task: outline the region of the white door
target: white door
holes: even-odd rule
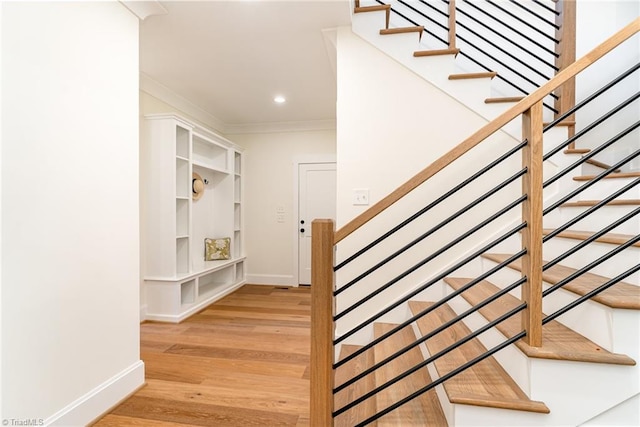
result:
[[[299,164],[298,179],[298,199],[299,205],[298,232],[299,236],[298,253],[298,275],[300,284],[311,284],[311,224],[314,219],[335,219],[336,213],[336,163],[315,163],[313,164]]]

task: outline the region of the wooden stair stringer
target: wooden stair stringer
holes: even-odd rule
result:
[[[544,403],[531,400],[520,388],[493,357],[489,357],[444,382],[444,388],[451,403],[540,413],[549,413],[549,409]],[[471,340],[444,356],[436,360],[434,364],[440,376],[444,375],[487,351],[477,338]],[[472,333],[463,322],[458,322],[425,342],[430,354],[435,354],[460,339]],[[421,333],[427,334],[457,315],[445,304],[416,321]],[[417,301],[410,301],[409,306],[414,315],[429,307],[434,303]]]
[[[343,383],[359,374],[374,364],[373,350],[368,350],[338,368],[335,373],[335,384],[338,386]],[[362,403],[334,418],[334,425],[337,427],[350,427],[363,421],[376,413],[375,398],[369,398]],[[371,373],[359,381],[339,392],[334,395],[334,408],[337,410],[375,388],[375,379]],[[339,359],[343,359],[363,347],[361,346],[343,344],[341,348]],[[368,425],[376,426],[375,422]]]
[[[640,310],[640,287],[624,282],[619,282],[592,298],[592,300],[611,308]],[[564,289],[580,296],[582,296],[601,285],[607,282],[610,278],[587,272],[562,287]],[[552,285],[558,282],[576,271],[575,269],[558,264],[542,272],[543,281]],[[508,254],[484,254],[483,257],[498,263],[502,262],[512,256]],[[507,265],[511,268],[517,271],[521,271],[523,265],[519,259]]]
[[[543,359],[562,360],[578,362],[604,363],[631,366],[635,365],[635,360],[625,355],[610,352],[569,328],[554,320],[543,326],[543,345],[539,347],[531,347],[522,340],[516,341],[515,345],[528,357]],[[509,294],[506,294],[477,311],[489,321],[492,321],[521,304],[519,299]],[[486,280],[479,283],[470,289],[462,293],[462,297],[471,305],[475,305],[498,292],[499,288]],[[522,331],[520,318],[522,314],[517,314],[496,325],[496,329],[509,339]],[[466,278],[446,278],[445,281],[454,289],[459,289],[471,280]]]
[[[447,421],[434,388],[401,406],[378,420],[378,426],[447,426]],[[405,378],[383,390],[376,395],[376,404],[379,411],[388,407],[431,382],[431,378],[427,369],[425,368],[417,371]],[[420,349],[415,347],[396,359],[388,363],[375,371],[376,386],[379,386],[416,365],[424,360]],[[407,345],[416,341],[416,337],[410,325],[378,344],[374,347],[375,363],[379,362]],[[376,338],[396,327],[398,325],[383,323],[374,323],[374,334]]]

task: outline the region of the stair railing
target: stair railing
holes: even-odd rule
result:
[[[556,73],[575,61],[575,28],[576,0],[566,0],[544,3],[539,0],[524,1],[509,1],[519,13],[511,12],[507,6],[491,0],[480,2],[461,0],[417,0],[397,0],[390,10],[404,22],[423,27],[429,38],[446,45],[448,49],[456,49],[459,55],[472,66],[488,72],[498,72],[496,77],[505,87],[505,91],[514,91],[521,95],[526,95],[538,88]],[[575,95],[575,83],[571,79],[547,96],[551,99],[543,104],[556,118],[573,106]],[[567,118],[567,125],[572,132],[574,116]],[[380,4],[385,4],[384,0],[375,0]]]
[[[542,135],[588,102],[640,68],[637,64],[608,85],[555,119],[551,124],[542,125],[543,98],[574,77],[609,52],[640,31],[640,17],[583,57],[568,66],[548,82],[472,135],[370,208],[336,231],[332,220],[314,220],[312,224],[312,333],[311,360],[311,424],[315,426],[332,426],[334,418],[412,373],[506,319],[523,311],[523,331],[510,337],[506,341],[420,389],[393,405],[362,421],[357,425],[366,425],[518,340],[523,338],[532,346],[540,346],[543,325],[585,300],[640,270],[640,265],[633,266],[568,306],[544,318],[541,310],[543,297],[640,240],[640,236],[635,236],[609,253],[578,270],[569,277],[543,292],[541,288],[542,272],[609,231],[640,213],[639,208],[619,219],[572,250],[542,265],[542,244],[579,220],[574,219],[543,238],[542,217],[640,154],[638,149],[582,186],[544,209],[542,190],[590,158],[584,157],[546,181],[542,177],[542,163],[571,143],[581,135],[574,135],[548,153],[543,154]],[[427,258],[431,260],[516,207],[522,204],[522,222],[399,300],[389,306],[398,306],[516,233],[522,232],[522,250],[394,329],[364,347],[369,348],[483,280],[515,260],[522,257],[523,271],[522,278],[428,334],[416,342],[388,357],[357,377],[335,387],[334,370],[355,357],[358,352],[334,364],[335,346],[355,330],[334,339],[336,320],[343,314],[337,313],[335,296],[352,284],[335,288],[335,271],[382,241],[392,230],[337,265],[335,261],[336,245],[430,179],[520,115],[522,115],[524,141],[405,221],[397,229],[412,221],[481,175],[522,150],[523,168],[480,197],[485,198],[505,188],[516,179],[521,179],[523,195]],[[333,395],[398,356],[520,285],[523,285],[522,303],[502,316],[406,372],[336,410]],[[585,212],[583,218],[640,183],[640,177]],[[640,126],[639,120],[594,150],[596,152],[603,150]],[[598,120],[594,127],[640,98],[637,92]],[[359,329],[384,315],[384,310],[355,327]],[[433,228],[418,239],[424,238],[433,233]],[[476,200],[462,209],[480,203]],[[395,252],[394,257],[403,252],[403,248]],[[349,306],[342,313],[354,310]],[[394,278],[389,287],[400,279]]]

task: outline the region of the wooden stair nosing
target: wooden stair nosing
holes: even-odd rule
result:
[[[607,164],[594,159],[585,159],[585,163],[591,164],[592,165],[606,170],[607,169],[611,168],[611,165],[607,165]],[[621,171],[620,169],[616,169],[612,172],[616,173],[620,173]]]
[[[458,80],[471,79],[488,78],[493,79],[496,75],[497,77],[497,72],[476,72],[478,73],[473,73],[453,74],[448,76],[449,81],[450,80]]]
[[[636,361],[625,355],[609,352],[578,333],[563,325],[559,321],[552,320],[543,326],[543,342],[541,347],[531,347],[522,340],[517,340],[515,344],[527,357],[582,362],[603,363],[634,366]],[[488,321],[492,321],[521,304],[519,299],[507,293],[491,303],[478,310]],[[478,304],[498,292],[499,288],[485,280],[462,293],[462,297],[472,305]],[[522,331],[521,318],[521,313],[509,318],[495,326],[505,337],[509,338],[514,336]],[[473,279],[461,278],[448,278],[444,280],[454,289],[458,289]]]
[[[498,103],[503,103],[518,102],[524,99],[526,97],[522,96],[514,96],[512,97],[503,97],[487,98],[483,101],[487,104]]]
[[[386,35],[401,34],[417,32],[420,40],[424,30],[424,26],[415,26],[413,27],[401,27],[382,29],[379,32],[380,35]]]
[[[618,233],[607,233],[594,240],[597,242],[617,245],[621,245],[635,236]],[[578,240],[585,240],[594,235],[594,232],[571,230],[567,230],[557,234],[556,237]],[[546,228],[543,231],[543,235],[548,235],[555,230]],[[637,242],[630,246],[640,248],[640,242]]]
[[[443,386],[451,402],[470,405],[544,413],[549,413],[547,406],[543,402],[532,401],[506,372],[494,357],[490,356],[485,359],[444,382]],[[475,338],[462,345],[434,362],[435,367],[441,376],[447,373],[487,351],[479,340]],[[453,344],[461,337],[468,336],[471,332],[463,322],[458,322],[426,341],[426,345],[430,353],[434,354]],[[426,334],[455,317],[455,312],[445,304],[416,321],[422,333]],[[409,307],[414,314],[421,312],[433,304],[429,302],[409,301]]]
[[[457,56],[460,51],[460,49],[456,48],[454,49],[437,49],[433,50],[415,51],[413,54],[414,57],[426,57],[431,56],[452,55]]]
[[[389,28],[390,17],[391,9],[391,5],[372,5],[374,6],[354,7],[354,13],[365,13],[370,12],[385,11],[385,28]]]
[[[640,287],[624,282],[619,282],[590,299],[611,308],[640,310]],[[586,272],[574,280],[564,285],[563,289],[570,291],[580,296],[582,296],[601,285],[607,282],[609,278],[592,273]],[[554,285],[577,270],[560,264],[556,264],[542,273],[542,277],[545,282]],[[507,259],[511,255],[505,254],[485,254],[481,256],[496,262],[501,262]],[[517,260],[507,265],[511,268],[521,272],[521,260]]]
[[[611,173],[608,175],[603,177],[603,179],[612,179],[631,178],[640,177],[640,172],[623,172],[621,173]],[[572,179],[578,181],[587,181],[591,180],[598,175],[584,175],[582,176],[577,176]]]
[[[563,151],[564,154],[585,154],[590,152],[592,150],[588,149],[572,148],[568,148]]]
[[[338,386],[357,375],[374,364],[373,350],[369,350],[356,357],[352,360],[341,366],[335,371],[335,381]],[[375,399],[370,398],[351,409],[335,417],[335,427],[350,427],[358,423],[363,421],[376,413]],[[368,375],[359,381],[335,394],[334,399],[334,405],[337,410],[375,388],[375,383],[373,375]],[[343,344],[341,348],[339,359],[343,359],[363,347],[361,346]]]
[[[435,390],[432,389],[401,406],[378,420],[378,425],[447,425],[446,419]],[[376,394],[376,403],[378,410],[382,410],[402,399],[431,382],[431,378],[426,367],[415,372]],[[425,361],[419,347],[415,347],[404,354],[375,371],[376,386],[379,386],[420,363]],[[398,350],[416,341],[416,337],[410,325],[375,346],[373,350],[376,364],[393,354]],[[399,326],[394,324],[380,323],[374,323],[374,334],[376,338]]]
[[[601,202],[601,200],[584,200],[580,201],[570,202],[563,203],[560,207],[579,207],[594,206]],[[606,207],[610,205],[615,206],[636,205],[640,205],[640,199],[615,199],[605,204]]]

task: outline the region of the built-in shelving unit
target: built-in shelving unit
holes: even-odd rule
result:
[[[145,247],[144,283],[146,299],[146,320],[179,322],[245,283],[245,261],[242,238],[243,221],[242,212],[242,149],[214,132],[198,126],[176,115],[145,115],[142,145],[144,201]],[[231,238],[230,260],[205,261],[204,238],[225,238]],[[206,186],[203,195],[197,200],[192,195],[193,173],[199,174]]]

